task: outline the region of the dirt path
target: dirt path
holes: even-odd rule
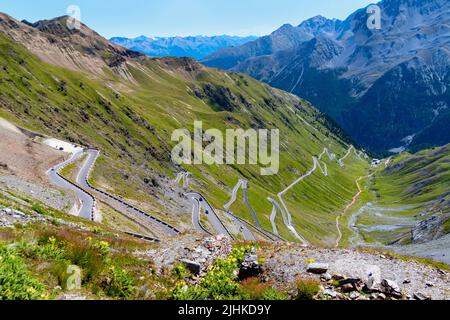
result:
[[[363,191],[360,185],[361,181],[370,177],[372,176],[370,174],[369,176],[365,176],[361,177],[358,178],[355,183],[356,183],[358,189],[358,193],[353,197],[352,201],[344,210],[342,214],[336,217],[336,226],[338,233],[338,237],[336,241],[335,247],[338,248],[343,236],[340,227],[340,220],[356,203]]]

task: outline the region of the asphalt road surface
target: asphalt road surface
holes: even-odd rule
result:
[[[59,175],[59,171],[68,165],[78,160],[84,154],[81,151],[74,154],[67,160],[61,163],[50,169],[47,173],[52,183],[61,188],[69,190],[75,192],[78,198],[81,205],[80,209],[77,215],[78,216],[85,219],[92,220],[94,211],[95,201],[93,197],[88,193],[79,187]]]
[[[200,212],[202,208],[203,208],[210,223],[217,233],[224,235],[228,237],[233,238],[231,234],[226,228],[221,221],[210,204],[208,202],[201,194],[193,192],[189,192],[184,195],[192,202],[194,206],[193,211],[193,223],[195,228],[200,231],[205,231],[200,222]]]

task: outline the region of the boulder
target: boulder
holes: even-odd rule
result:
[[[392,280],[384,279],[381,283],[381,285],[383,292],[391,296],[396,297],[402,297],[402,294],[399,286],[396,282]]]
[[[202,268],[201,264],[191,260],[183,259],[181,261],[191,273],[195,275],[199,275],[201,272]]]
[[[356,278],[348,278],[350,279],[345,279],[340,281],[339,283],[339,287],[341,287],[344,292],[349,292],[356,291],[361,292],[364,286],[364,282],[360,279]]]
[[[414,294],[414,299],[417,300],[423,301],[427,300],[431,300],[431,297],[424,294],[420,292],[418,292]]]
[[[337,273],[333,273],[332,278],[332,280],[339,281],[345,280],[345,277],[342,275]]]
[[[258,262],[258,257],[254,254],[246,254],[243,262],[240,269],[239,273],[239,277],[241,280],[246,279],[251,277],[255,277],[260,275],[262,271],[262,269]]]
[[[360,297],[360,293],[356,292],[352,292],[350,295],[350,299],[355,300],[359,298]]]
[[[379,289],[381,281],[381,271],[379,267],[374,265],[367,265],[366,270],[366,276],[367,274],[365,281],[366,288],[370,291],[374,291]]]
[[[325,289],[323,292],[323,295],[328,296],[334,298],[338,297],[337,296],[337,292],[333,290],[329,289]]]
[[[332,280],[332,278],[331,274],[327,273],[321,275],[321,280],[325,282],[328,282]]]
[[[329,267],[329,265],[328,264],[320,263],[312,263],[308,265],[307,272],[317,274],[324,274],[328,271]]]

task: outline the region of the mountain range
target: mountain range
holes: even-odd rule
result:
[[[112,42],[132,50],[154,57],[174,56],[175,57],[190,57],[199,60],[215,52],[220,49],[227,47],[239,46],[257,39],[257,36],[249,36],[245,37],[222,35],[220,36],[210,36],[168,37],[150,37],[142,36],[135,38],[114,37],[109,40]]]
[[[273,86],[295,94],[310,101],[344,128],[357,143],[372,151],[383,154],[409,149],[414,150],[432,146],[438,146],[450,142],[450,132],[447,127],[450,122],[450,26],[450,2],[443,0],[384,0],[377,5],[381,8],[381,30],[371,30],[366,26],[369,15],[364,7],[352,14],[344,21],[317,16],[302,23],[298,26],[284,25],[270,35],[238,47],[221,49],[202,60],[205,65],[248,74]]]

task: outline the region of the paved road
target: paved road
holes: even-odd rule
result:
[[[259,228],[256,226],[247,221],[246,220],[234,215],[232,212],[228,212],[229,215],[238,220],[244,225],[254,230],[261,235],[271,241],[282,241],[286,242],[286,240],[281,237],[280,236],[270,232],[265,229],[261,228]]]
[[[231,197],[230,201],[226,204],[225,204],[224,208],[227,212],[229,209],[236,200],[237,198],[237,193],[243,184],[244,182],[244,180],[240,179],[234,188],[233,188]]]
[[[52,183],[61,188],[69,190],[75,192],[78,198],[81,205],[80,209],[77,215],[82,218],[92,220],[94,211],[95,204],[95,200],[90,194],[61,176],[58,172],[66,166],[80,159],[83,154],[81,151],[74,154],[67,160],[63,162],[50,169],[47,173]]]
[[[180,231],[167,223],[157,218],[150,215],[119,198],[98,189],[90,185],[88,181],[92,168],[96,161],[100,153],[98,150],[88,149],[76,153],[68,160],[54,167],[47,172],[52,182],[56,185],[62,188],[74,191],[79,199],[81,206],[78,216],[86,219],[93,220],[95,207],[95,199],[90,192],[97,192],[105,196],[107,200],[123,210],[132,214],[141,216],[159,228],[164,232],[171,236],[179,235]],[[60,170],[69,164],[81,158],[85,153],[87,156],[78,173],[75,184],[71,182],[59,175]]]
[[[204,209],[205,212],[209,221],[218,234],[224,235],[230,238],[234,238],[231,234],[226,228],[221,221],[210,204],[208,202],[201,194],[194,192],[189,192],[184,195],[192,202],[194,206],[193,211],[193,223],[195,228],[200,231],[206,231],[201,225],[200,218],[200,210]]]
[[[200,213],[201,207],[198,198],[194,197],[188,197],[188,198],[191,202],[193,206],[192,215],[192,221],[194,228],[198,231],[207,235],[211,235],[211,233],[205,229],[201,223],[200,218]]]
[[[98,150],[89,149],[85,151],[88,156],[79,173],[77,177],[77,183],[87,190],[94,192],[97,192],[103,195],[107,198],[109,202],[114,204],[119,207],[123,210],[132,214],[141,216],[145,219],[159,228],[168,235],[173,236],[180,234],[179,230],[165,222],[149,214],[119,198],[101,190],[94,187],[89,184],[88,179],[93,166],[95,163],[100,153]]]
[[[244,237],[244,240],[251,241],[256,241],[257,239],[256,237],[251,231],[241,220],[236,217],[229,211],[227,213],[235,222],[238,226]]]
[[[175,183],[178,187],[181,181],[183,181],[183,189],[187,190],[189,185],[189,178],[190,174],[188,172],[178,173]]]
[[[244,202],[248,209],[251,213],[255,222],[255,223],[258,228],[262,228],[260,222],[256,213],[253,209],[249,201],[248,195],[247,191],[248,183],[247,181],[244,181],[244,183],[242,186],[243,195],[244,199]]]
[[[247,191],[248,187],[248,182],[245,180],[240,179],[232,191],[231,199],[230,200],[224,207],[225,211],[229,211],[229,209],[234,203],[237,199],[237,193],[241,187],[242,189],[244,202],[246,206],[252,215],[255,222],[258,227],[261,227],[258,217],[256,213],[251,206],[249,202],[248,193]]]
[[[278,194],[278,198],[286,215],[287,219],[287,225],[285,220],[286,227],[291,231],[291,232],[294,236],[304,244],[309,244],[307,240],[297,232],[292,222],[292,216],[287,205],[284,201],[283,196],[284,195],[295,186],[299,183],[306,178],[310,176],[315,172],[318,167],[321,168],[322,171],[325,175],[325,170],[322,169],[320,165],[319,160],[315,157],[313,157],[314,163],[313,167],[309,172],[302,176],[294,182],[284,190]]]
[[[290,185],[284,190],[278,194],[278,198],[282,206],[279,205],[276,200],[272,199],[268,199],[273,203],[273,209],[271,217],[271,222],[274,227],[276,215],[278,210],[282,213],[284,222],[286,226],[296,238],[300,240],[304,244],[308,244],[305,238],[299,234],[295,228],[292,223],[292,216],[286,203],[284,202],[283,197],[286,193],[299,183],[305,179],[310,176],[319,168],[326,178],[328,175],[328,168],[326,164],[320,162],[323,156],[327,155],[330,160],[333,161],[337,158],[335,155],[329,152],[328,148],[324,148],[323,152],[322,152],[318,158],[313,157],[313,168],[307,173],[299,178]],[[362,151],[358,153],[354,147],[355,146],[351,146],[343,158],[339,159],[338,162],[341,167],[344,167],[344,160],[350,155],[352,151],[362,160],[365,155]],[[336,225],[339,226],[339,216],[336,221]],[[341,235],[339,235],[338,242],[340,241]],[[340,229],[338,226],[338,231],[340,234]],[[275,232],[276,228],[275,226],[274,230]]]

